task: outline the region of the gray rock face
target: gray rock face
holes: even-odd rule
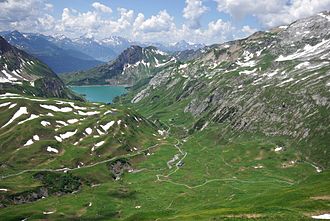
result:
[[[21,194],[12,197],[12,202],[17,205],[18,204],[23,204],[33,202],[38,200],[44,197],[48,197],[48,189],[43,187],[42,187],[37,190],[33,192],[26,194]]]
[[[133,100],[134,103],[139,102],[147,105],[155,93],[159,96],[173,96],[173,108],[185,104],[184,112],[192,114],[196,121],[194,129],[199,130],[222,123],[235,130],[261,133],[271,136],[289,136],[297,140],[329,140],[330,134],[328,127],[330,120],[330,12],[324,12],[317,15],[297,21],[285,27],[279,27],[266,32],[258,32],[245,39],[230,42],[205,48],[203,52],[198,57],[183,63],[172,64],[152,78],[148,86],[144,88]],[[328,148],[326,143],[322,143],[320,149]]]
[[[149,87],[147,88],[142,90],[132,99],[131,103],[137,103],[146,97],[149,96],[149,91],[148,93]]]
[[[298,42],[304,41],[310,39],[317,41],[324,39],[328,39],[329,37],[330,24],[329,20],[330,16],[330,12],[325,11],[320,13],[317,15],[303,19],[297,21],[289,25],[289,26],[279,33],[278,38],[280,39],[279,44],[281,46],[294,44]]]
[[[119,179],[122,174],[126,171],[129,171],[133,169],[129,163],[129,162],[122,160],[118,160],[110,164],[109,168],[112,175],[114,179]]]

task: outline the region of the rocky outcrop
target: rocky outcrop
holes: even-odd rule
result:
[[[130,164],[127,160],[123,159],[119,159],[121,160],[116,160],[116,161],[109,164],[109,169],[111,174],[114,179],[118,180],[125,171],[129,171],[133,170]]]

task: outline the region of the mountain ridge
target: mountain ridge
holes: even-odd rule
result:
[[[154,70],[163,68],[165,66],[175,61],[175,58],[164,52],[159,50],[153,46],[145,47],[145,48],[135,45],[128,48],[123,52],[114,60],[110,61],[106,64],[96,67],[86,71],[69,74],[61,76],[65,83],[71,85],[88,85],[92,84],[111,85],[129,85],[131,86],[138,82],[138,81],[150,78],[153,74]]]
[[[80,70],[90,68],[102,63],[101,61],[98,61],[86,54],[71,48],[64,49],[57,46],[57,45],[50,41],[48,37],[40,34],[21,33],[17,31],[11,32],[4,32],[0,33],[7,41],[18,48],[27,52],[28,53],[33,55],[45,63],[53,69],[56,73],[71,72],[69,71]]]
[[[0,36],[0,70],[1,68],[0,77],[0,92],[10,92],[36,96],[69,98],[76,99],[82,99],[66,88],[64,84],[54,72],[47,66],[29,54],[10,45],[5,39]]]

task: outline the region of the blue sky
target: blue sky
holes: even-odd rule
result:
[[[132,9],[136,12],[142,12],[148,17],[156,14],[160,11],[166,9],[167,12],[173,16],[174,16],[177,24],[181,24],[184,22],[184,18],[182,16],[182,12],[185,6],[185,0],[100,0],[97,1],[113,9],[120,8],[118,7]],[[60,16],[64,8],[75,8],[81,11],[87,11],[91,9],[91,5],[96,1],[92,0],[70,0],[72,1],[64,0],[49,0],[54,6],[54,11],[57,16]],[[205,0],[204,3],[210,9],[202,18],[203,24],[207,24],[209,21],[214,20],[218,18],[222,18],[227,20],[231,18],[227,14],[221,13],[216,10],[217,4],[215,1],[209,0]]]
[[[199,0],[0,0],[0,30],[18,30],[24,32],[36,32],[51,35],[64,35],[71,38],[76,38],[83,35],[100,39],[106,38],[113,35],[120,36],[137,41],[171,43],[184,40],[196,43],[203,43],[208,44],[219,43],[247,36],[258,30],[265,30],[280,25],[288,24],[292,21],[330,9],[330,0]]]

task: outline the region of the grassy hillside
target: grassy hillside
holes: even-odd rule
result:
[[[27,219],[32,220],[155,220],[245,220],[249,219],[264,220],[310,220],[311,215],[317,215],[327,212],[329,208],[329,170],[321,171],[295,151],[297,147],[286,136],[267,137],[253,133],[224,133],[217,127],[212,127],[190,134],[186,129],[191,123],[191,116],[175,119],[167,118],[165,114],[159,116],[160,121],[151,122],[132,110],[118,106],[29,97],[8,94],[1,96],[0,102],[1,120],[0,138],[1,142],[0,216],[7,220]],[[26,107],[26,112],[13,121],[9,121],[22,107]],[[175,125],[171,121],[183,120]],[[171,114],[179,117],[178,112]]]

